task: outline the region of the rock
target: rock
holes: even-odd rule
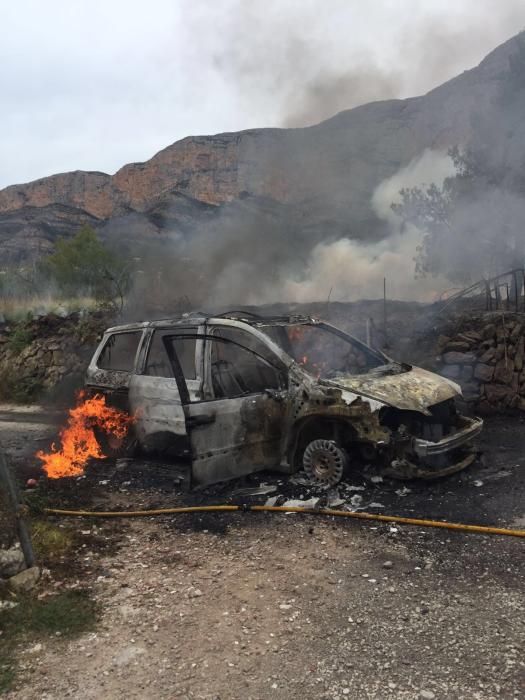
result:
[[[437,340],[437,347],[438,353],[441,353],[443,350],[451,340],[452,339],[448,336],[444,335],[439,335],[438,339]]]
[[[0,577],[9,578],[19,573],[25,567],[24,557],[22,552],[18,547],[5,550],[0,550]]]
[[[523,370],[523,362],[525,354],[524,345],[524,339],[522,336],[518,341],[516,345],[515,358],[514,356],[515,369],[519,371]]]
[[[495,360],[497,361],[505,357],[506,349],[506,348],[505,344],[501,343],[497,345],[495,353]]]
[[[134,644],[123,648],[118,651],[113,658],[114,664],[118,667],[126,666],[135,661],[136,657],[142,655],[146,653],[146,648]]]
[[[11,589],[16,592],[25,592],[34,588],[39,580],[40,574],[40,568],[35,566],[24,570],[9,579],[8,584]]]
[[[483,363],[478,363],[474,370],[474,377],[479,380],[483,382],[491,382],[494,374],[494,369],[495,368]]]
[[[471,365],[463,365],[461,376],[462,380],[467,381],[471,380],[473,376],[473,366]]]
[[[493,361],[495,359],[496,355],[496,349],[493,347],[488,349],[481,355],[479,359],[481,363],[489,363]]]
[[[441,375],[447,378],[452,379],[456,379],[460,377],[461,373],[461,365],[448,365],[443,367],[441,371]]]
[[[469,342],[475,343],[479,343],[482,339],[482,335],[476,331],[473,330],[469,330],[459,335],[458,338],[460,338],[464,339]]]
[[[482,336],[484,340],[491,339],[495,336],[496,331],[496,327],[495,324],[488,324],[483,328],[482,332]]]
[[[388,560],[389,561],[385,561],[382,566],[383,566],[384,569],[390,569],[394,566],[393,565],[392,561]]]
[[[447,351],[455,351],[464,352],[470,350],[473,342],[469,342],[460,340],[455,340],[448,342],[444,349]]]
[[[468,364],[476,362],[476,357],[474,353],[468,352],[457,352],[446,352],[443,356],[443,360],[446,364],[450,365],[461,364]]]
[[[503,358],[497,362],[494,373],[494,381],[498,382],[502,384],[510,384],[512,380],[513,376],[514,368],[514,361],[507,357],[507,359]]]
[[[420,697],[424,700],[434,700],[435,696],[436,698],[435,693],[429,690],[421,690],[420,693]]]
[[[470,382],[472,383],[467,383],[462,385],[462,390],[463,396],[466,401],[474,401],[480,398],[480,385],[474,382]]]
[[[69,314],[67,310],[64,306],[60,306],[56,308],[55,313],[61,318],[67,318]]]
[[[499,384],[485,384],[485,394],[490,404],[494,404],[500,402],[504,402],[511,399],[513,395],[512,389],[510,387]]]
[[[520,396],[517,394],[513,394],[510,398],[506,399],[506,405],[510,408],[515,409],[519,407],[520,403]]]
[[[515,341],[523,335],[523,324],[517,321],[511,333],[511,338],[514,342]]]
[[[201,597],[204,595],[203,594],[201,590],[197,588],[192,587],[188,590],[187,594],[188,598],[194,598]]]
[[[502,326],[499,326],[496,330],[496,337],[499,343],[500,342],[504,341],[509,338],[509,333],[507,328]]]

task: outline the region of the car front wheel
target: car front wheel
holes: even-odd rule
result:
[[[312,482],[320,485],[331,486],[335,485],[341,481],[345,470],[348,464],[348,456],[345,450],[337,444],[334,440],[324,439],[315,439],[306,446],[303,456],[303,468],[307,476]]]

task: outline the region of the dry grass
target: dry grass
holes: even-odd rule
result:
[[[0,299],[0,314],[12,321],[16,321],[25,319],[30,315],[36,312],[44,314],[52,313],[57,311],[71,313],[82,310],[92,310],[96,309],[98,305],[96,300],[91,297],[83,297],[63,299],[52,297],[33,296],[25,298],[5,298]]]

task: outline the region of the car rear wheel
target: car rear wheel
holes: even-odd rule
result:
[[[137,441],[131,429],[124,437],[120,438],[113,434],[105,432],[98,428],[95,428],[94,431],[97,441],[105,457],[112,458],[131,457],[137,452]]]
[[[340,482],[348,463],[348,457],[346,451],[333,440],[325,439],[315,439],[306,446],[303,456],[303,468],[307,476],[312,482],[320,485],[333,486]]]

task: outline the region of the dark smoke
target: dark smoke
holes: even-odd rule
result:
[[[408,5],[399,9],[399,16],[393,15],[392,7],[378,3],[363,16],[368,22],[364,25],[358,8],[345,0],[331,0],[321,3],[306,0],[293,4],[270,0],[263,2],[243,2],[232,0],[218,4],[215,12],[208,3],[189,3],[184,7],[188,29],[198,42],[199,52],[206,54],[227,87],[232,88],[240,107],[258,105],[268,114],[268,104],[274,104],[279,125],[296,127],[314,124],[338,112],[374,100],[411,96],[423,93],[479,62],[488,51],[520,30],[525,22],[525,10],[522,0],[510,0],[496,4],[491,0],[451,4],[446,13],[443,4],[433,17],[431,7],[422,12],[415,7],[407,20]],[[397,55],[381,59],[381,41],[397,37]],[[374,52],[364,53],[358,38],[365,33]]]

